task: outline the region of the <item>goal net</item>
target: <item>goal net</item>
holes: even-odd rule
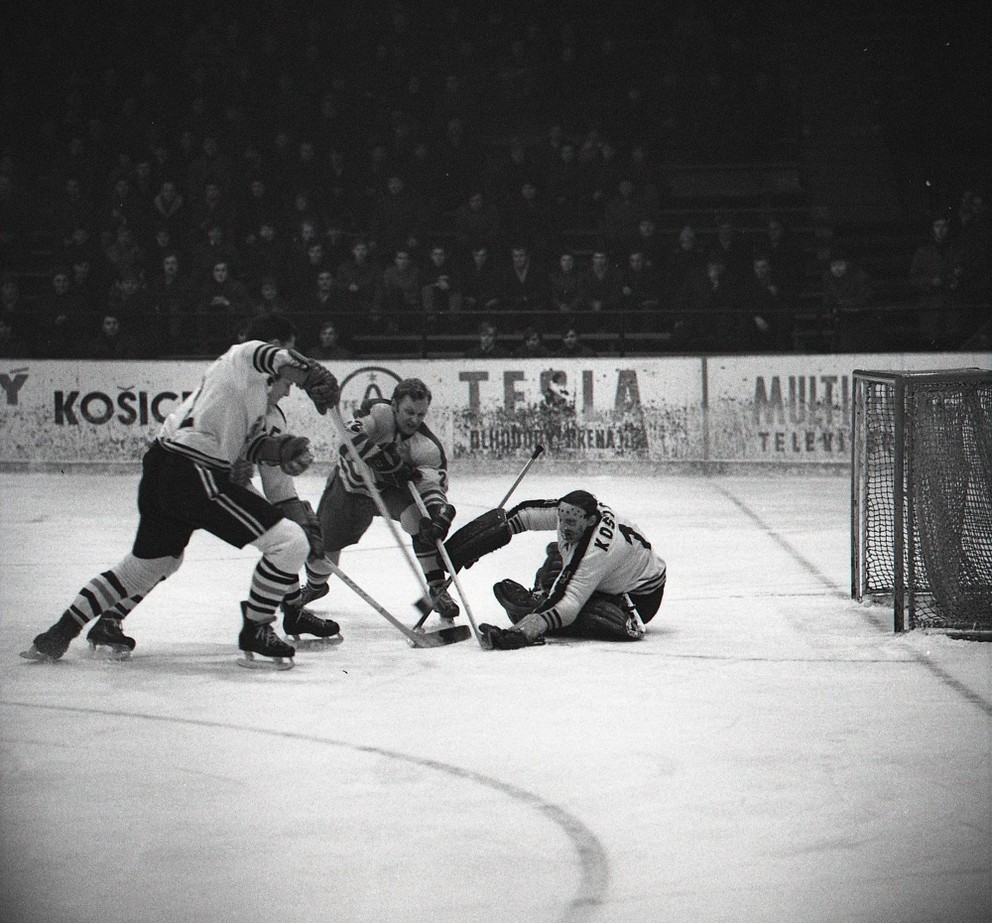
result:
[[[956,636],[992,639],[992,372],[972,369],[931,372],[854,371],[852,490],[852,596],[860,601],[868,597],[893,598],[895,631],[917,628],[943,629]]]

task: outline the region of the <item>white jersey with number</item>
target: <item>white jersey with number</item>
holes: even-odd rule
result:
[[[157,438],[167,450],[188,456],[199,464],[216,469],[229,469],[235,460],[255,441],[265,437],[269,384],[285,363],[292,361],[287,351],[260,341],[249,341],[232,347],[214,361],[205,371],[199,387],[165,419]]]
[[[666,563],[653,551],[650,543],[634,523],[618,515],[607,505],[599,502],[596,525],[575,543],[566,542],[559,532],[558,545],[564,567],[549,591],[548,597],[537,610],[562,626],[574,621],[582,607],[595,591],[608,594],[645,594],[653,592],[664,584],[666,576]],[[557,500],[534,500],[521,503],[507,514],[511,532],[557,530]]]

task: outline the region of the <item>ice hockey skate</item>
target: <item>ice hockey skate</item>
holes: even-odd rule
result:
[[[448,592],[443,583],[436,583],[429,586],[431,597],[432,610],[437,614],[442,627],[453,627],[455,618],[460,614],[460,608]]]
[[[31,647],[27,650],[20,653],[21,657],[39,662],[54,662],[60,659],[67,650],[71,641],[81,632],[81,626],[66,613],[50,628],[35,637]]]
[[[238,665],[252,669],[264,669],[287,670],[294,666],[295,648],[278,637],[272,627],[272,621],[258,622],[247,617],[247,602],[241,602],[243,624],[238,640],[239,648],[243,653],[243,658],[238,660]],[[267,659],[257,660],[255,654]]]
[[[123,633],[121,619],[101,616],[92,627],[86,639],[95,655],[105,651],[113,660],[128,660],[136,645],[136,641]]]
[[[540,646],[546,643],[542,636],[530,641],[519,628],[503,629],[487,623],[481,623],[479,627],[479,633],[482,640],[482,646],[490,650],[513,650],[533,646]]]
[[[308,583],[301,590],[301,605],[305,607],[310,603],[322,598],[328,594],[330,586],[326,583],[317,586],[313,586]]]
[[[303,605],[289,606],[284,600],[282,605],[283,615],[283,632],[301,649],[315,649],[340,644],[343,640],[338,623],[332,619],[322,619]],[[305,634],[313,636],[306,638],[301,636]]]

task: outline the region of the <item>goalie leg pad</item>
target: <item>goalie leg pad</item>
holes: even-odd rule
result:
[[[629,610],[623,596],[595,593],[584,605],[576,619],[569,628],[571,637],[613,641],[632,641],[641,639],[644,634],[643,626],[634,612]]]
[[[444,544],[455,570],[469,567],[483,556],[509,543],[512,537],[505,510],[498,508],[489,511],[467,523],[450,536]]]
[[[516,624],[524,617],[534,611],[540,602],[540,598],[517,582],[509,579],[505,579],[493,585],[493,593],[499,604],[503,607],[512,623]]]

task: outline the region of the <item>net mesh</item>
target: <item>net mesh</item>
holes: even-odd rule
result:
[[[864,380],[856,382],[857,431],[862,447],[855,474],[860,491],[860,549],[855,561],[863,576],[861,588],[866,595],[893,594],[897,581],[895,504],[902,495],[904,544],[902,569],[908,626],[992,632],[992,377],[957,380],[905,376],[903,428],[897,429],[897,391],[892,381]],[[901,492],[896,481],[896,458],[901,453],[904,468]]]

